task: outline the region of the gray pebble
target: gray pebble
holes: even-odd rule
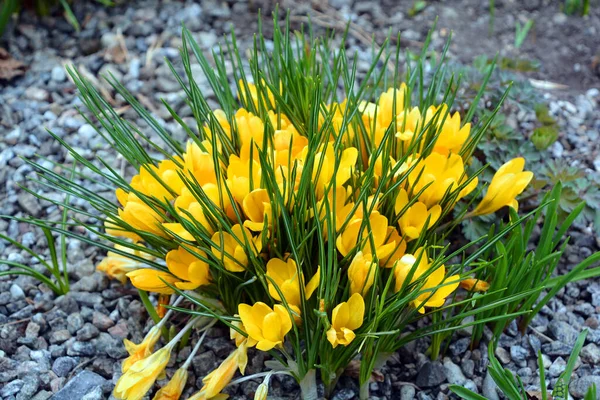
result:
[[[411,400],[415,398],[415,394],[416,392],[415,388],[411,385],[403,385],[400,390],[400,399],[403,400]]]
[[[64,82],[66,79],[66,73],[63,67],[59,65],[52,68],[51,75],[51,79],[56,82]]]
[[[55,360],[52,366],[52,370],[57,376],[62,377],[66,377],[69,373],[77,364],[77,362],[75,358],[67,356],[63,357],[60,357]]]
[[[443,361],[443,364],[447,380],[450,384],[463,385],[466,379],[460,367],[452,362],[449,358],[445,357]]]
[[[433,362],[426,362],[420,369],[417,375],[416,382],[417,386],[422,387],[432,387],[437,386],[446,381],[446,374],[444,366],[439,362],[435,361]]]

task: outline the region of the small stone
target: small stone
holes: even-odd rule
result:
[[[71,334],[75,334],[78,331],[84,326],[84,321],[80,313],[72,313],[74,314],[70,314],[67,318],[67,328]]]
[[[419,371],[417,375],[416,382],[417,386],[422,387],[431,387],[438,386],[446,380],[446,374],[444,368],[440,362],[426,362]]]
[[[350,400],[355,398],[356,396],[353,390],[351,389],[345,388],[347,389],[342,389],[337,392],[336,393],[332,398],[332,400]]]
[[[82,397],[81,400],[103,400],[104,397],[102,388],[101,386],[97,386]]]
[[[490,374],[487,372],[482,384],[482,392],[483,396],[487,398],[489,400],[499,400],[499,397],[497,391],[497,386]]]
[[[595,343],[590,343],[582,348],[580,355],[583,360],[588,363],[592,365],[600,365],[600,349]]]
[[[447,380],[450,384],[463,385],[466,379],[460,367],[452,362],[450,358],[445,357],[443,363]]]
[[[107,316],[97,311],[96,310],[93,314],[93,318],[92,323],[98,328],[103,331],[104,331],[113,326],[114,326],[114,321],[113,321]]]
[[[25,98],[29,99],[30,100],[42,102],[43,101],[47,101],[49,98],[49,94],[46,90],[32,86],[25,90]]]
[[[82,341],[89,341],[89,340],[98,336],[99,332],[98,328],[94,325],[90,323],[85,323],[83,327],[79,330],[77,332],[77,340]]]
[[[30,400],[38,390],[40,383],[40,379],[35,375],[28,375],[23,378],[23,385],[20,390],[16,397],[16,400]]]
[[[52,366],[52,370],[57,376],[62,377],[66,377],[71,370],[77,365],[77,361],[71,357],[66,356],[64,357],[60,357],[55,360]]]
[[[128,331],[127,323],[123,321],[120,322],[114,326],[108,329],[108,333],[112,336],[121,340],[127,338],[129,334],[129,329]]]
[[[461,364],[461,367],[463,372],[467,378],[471,378],[474,376],[475,362],[470,359],[466,359],[468,360],[464,360]]]
[[[26,329],[25,333],[25,337],[34,339],[38,337],[41,328],[39,327],[41,326],[34,322],[29,322]]]
[[[53,344],[62,343],[66,341],[71,338],[71,335],[69,331],[65,329],[63,329],[52,332],[50,336],[50,343]]]
[[[38,200],[31,194],[27,192],[21,191],[17,197],[17,201],[20,207],[29,214],[35,217],[39,216],[42,210]]]
[[[475,393],[479,393],[479,391],[476,383],[470,379],[466,381],[463,386],[467,389],[470,390]]]
[[[31,398],[31,400],[47,400],[51,398],[53,394],[54,393],[44,390],[40,391],[36,394],[36,395]]]
[[[568,323],[564,321],[552,320],[548,326],[550,332],[554,338],[565,344],[572,346],[577,339],[578,335],[578,331]]]
[[[498,347],[495,352],[495,354],[498,358],[503,364],[508,364],[511,360],[510,355],[504,348],[500,347]]]
[[[53,396],[52,400],[69,400],[80,399],[97,387],[101,387],[106,381],[106,379],[99,375],[91,371],[83,370],[74,377],[59,391]]]
[[[4,398],[8,398],[9,396],[14,395],[20,391],[24,384],[24,381],[20,379],[16,379],[8,383],[1,389],[0,390],[0,396]]]
[[[561,357],[557,357],[554,361],[550,366],[549,368],[549,372],[548,372],[551,377],[558,377],[566,368],[566,364],[565,360]]]
[[[595,384],[597,388],[600,388],[600,375],[589,375],[576,380],[569,384],[569,391],[572,396],[576,398],[583,398],[587,392],[590,387]],[[598,396],[597,399],[600,399]]]
[[[471,340],[471,339],[467,337],[468,338],[463,338],[456,341],[452,343],[449,347],[450,351],[453,356],[460,356],[464,354],[467,350],[470,344]]]
[[[64,68],[61,66],[56,66],[52,68],[51,75],[51,79],[56,82],[64,82],[66,79],[66,74]]]
[[[548,343],[542,346],[542,353],[551,356],[569,356],[573,347],[557,341],[553,341],[555,342]]]
[[[88,356],[90,357],[96,355],[96,348],[92,343],[88,342],[84,342],[74,341],[67,349],[67,355],[72,356]]]
[[[403,385],[400,390],[400,400],[413,400],[415,397],[416,390],[415,389],[412,385]]]
[[[10,288],[10,293],[13,300],[18,300],[23,299],[25,298],[25,294],[22,288],[16,284],[13,283]]]
[[[511,346],[510,351],[510,355],[512,360],[520,366],[524,367],[526,365],[527,361],[527,357],[529,353],[526,349],[521,346],[517,345],[513,346]]]
[[[95,129],[92,125],[86,123],[81,126],[78,130],[78,134],[82,139],[83,140],[89,140],[95,136],[97,135],[97,133]],[[94,291],[92,290],[87,290],[90,291]]]

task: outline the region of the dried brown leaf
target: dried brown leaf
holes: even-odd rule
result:
[[[4,48],[0,48],[0,80],[4,80],[8,81],[13,79],[16,77],[24,75],[27,68],[26,65],[19,61],[14,59]]]

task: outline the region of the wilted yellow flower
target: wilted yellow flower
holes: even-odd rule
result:
[[[152,292],[164,294],[171,294],[175,291],[167,285],[167,283],[173,285],[181,280],[167,272],[149,268],[144,268],[142,269],[138,269],[128,273],[126,275],[134,286],[139,289]]]
[[[178,400],[180,397],[184,389],[188,379],[188,374],[187,367],[183,368],[183,367],[177,370],[174,374],[170,381],[157,392],[153,398],[153,400]]]
[[[425,124],[435,117],[437,121],[438,134],[432,151],[445,155],[452,153],[458,154],[469,136],[471,124],[468,123],[461,127],[461,121],[460,114],[456,111],[452,116],[448,111],[448,107],[445,103],[439,106],[430,106],[426,113]]]
[[[250,230],[259,232],[263,230],[265,222],[266,220],[269,225],[273,223],[273,217],[270,199],[268,193],[265,189],[256,189],[249,193],[243,200],[242,204],[244,212],[248,218],[244,223],[244,226]]]
[[[263,382],[257,388],[254,396],[254,400],[267,400],[268,392],[268,385]]]
[[[253,239],[250,231],[246,228],[238,224],[231,227],[232,234],[224,231],[216,232],[212,237],[212,241],[217,244],[217,247],[213,247],[212,251],[215,256],[220,259],[226,269],[232,272],[240,272],[244,271],[248,264],[248,253],[258,254],[261,249],[261,244],[260,237]]]
[[[483,292],[487,291],[490,287],[489,283],[485,281],[473,278],[467,278],[460,281],[460,287],[468,291]]]
[[[164,370],[169,360],[172,346],[167,345],[149,356],[136,362],[120,377],[115,386],[113,393],[115,398],[125,400],[138,400],[142,399],[149,389],[153,386],[155,381]]]
[[[373,284],[376,272],[377,264],[373,262],[373,257],[369,254],[364,255],[360,250],[353,259],[348,269],[348,278],[350,282],[350,294],[358,293],[362,295],[365,295]]]
[[[256,346],[259,350],[266,351],[270,350],[275,347],[283,345],[284,337],[292,329],[292,319],[284,306],[276,304],[272,310],[266,303],[258,302],[252,306],[245,304],[239,304],[238,311],[242,322],[250,338],[257,342]]]
[[[518,204],[516,197],[523,192],[533,177],[533,173],[529,171],[523,171],[525,161],[523,157],[519,157],[511,160],[500,167],[495,174],[489,186],[486,194],[480,203],[471,214],[474,215],[483,215],[490,214],[505,206],[508,206],[518,210]]]
[[[200,286],[210,284],[211,278],[209,266],[206,262],[189,252],[184,247],[179,247],[178,249],[169,251],[166,256],[166,263],[170,272],[183,282],[175,282],[175,286],[182,290],[193,290]],[[200,255],[206,258],[206,254],[198,249],[193,250]]]
[[[445,266],[441,265],[428,275],[420,289],[421,294],[416,299],[412,301],[413,306],[421,313],[424,313],[424,307],[439,307],[443,305],[446,299],[458,286],[460,277],[457,274],[444,279],[446,272]],[[418,248],[414,255],[407,254],[400,259],[396,264],[394,272],[396,281],[395,288],[396,292],[400,290],[404,285],[409,276],[412,275],[410,282],[411,283],[416,281],[430,270],[430,264],[425,251],[423,248]],[[432,294],[432,289],[439,286],[441,286]]]
[[[137,269],[141,268],[144,264],[141,262],[115,252],[109,251],[104,259],[95,267],[106,274],[110,277],[118,280],[122,283],[126,283],[126,274]],[[114,248],[126,252],[135,256],[150,260],[154,259],[154,257],[140,250],[130,248],[122,245],[116,244]],[[145,247],[138,244],[137,247]]]
[[[218,367],[203,378],[204,385],[201,390],[189,399],[212,399],[219,395],[221,391],[226,387],[232,379],[236,371],[238,368],[243,375],[247,362],[247,347],[243,343],[227,357]]]
[[[369,226],[361,219],[353,219],[338,236],[336,242],[336,247],[343,257],[350,253],[357,245],[362,244],[361,250],[366,254],[376,254],[379,259],[386,259],[396,248],[396,241],[386,242],[388,230],[388,219],[374,210],[369,216]],[[371,247],[371,240],[368,235],[372,235],[372,239],[375,246],[375,252]]]
[[[440,206],[436,204],[429,209],[427,207],[424,203],[418,201],[409,206],[408,207],[409,201],[407,192],[403,189],[400,189],[395,203],[395,212],[398,214],[402,213],[399,220],[400,229],[403,234],[410,239],[416,239],[420,237],[421,233],[425,227],[425,223],[429,227],[436,223],[440,216],[442,210]]]
[[[280,296],[275,286],[276,285],[282,293],[287,303],[291,306],[300,306],[301,300],[300,284],[304,285],[304,277],[302,273],[298,270],[296,262],[290,257],[285,261],[277,258],[273,258],[268,261],[266,275],[275,282],[275,285],[268,279],[268,286],[270,295],[277,301],[282,301]],[[309,299],[319,284],[320,278],[320,266],[315,274],[304,288],[305,299]],[[300,272],[300,280],[298,278]]]
[[[363,298],[358,292],[351,296],[347,302],[342,302],[333,309],[332,314],[332,322],[331,327],[327,332],[327,339],[335,349],[339,344],[346,346],[352,342],[356,336],[354,331],[362,325],[364,317],[365,305]]]
[[[130,367],[138,361],[145,358],[151,354],[155,345],[160,338],[161,334],[161,330],[159,326],[153,326],[146,335],[143,341],[139,344],[135,344],[127,339],[122,340],[126,350],[129,354],[129,357],[122,362],[121,369],[124,374]]]
[[[456,191],[460,186],[468,181],[465,171],[463,160],[458,154],[443,155],[438,153],[432,153],[424,159],[420,160],[417,165],[408,175],[408,184],[413,194],[420,193],[419,197],[419,201],[425,204],[428,209],[439,203],[447,193]],[[477,178],[473,178],[459,193],[455,201],[459,200],[471,192],[477,185]]]

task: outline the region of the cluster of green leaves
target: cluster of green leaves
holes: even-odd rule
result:
[[[577,14],[583,16],[588,15],[590,10],[590,0],[564,0],[563,9],[564,13],[568,15],[573,15]]]
[[[541,398],[541,400],[564,400],[569,398],[568,390],[568,386],[580,352],[585,341],[588,331],[584,330],[579,335],[575,343],[564,371],[562,372],[554,386],[551,397],[548,395],[548,391],[541,350],[538,354],[538,364],[540,379],[540,392],[531,393],[526,390],[520,377],[515,375],[507,369],[503,368],[495,355],[495,350],[497,346],[496,340],[490,343],[488,349],[488,355],[489,361],[488,370],[491,376],[498,388],[508,400],[528,400],[534,398]],[[486,400],[486,398],[461,386],[455,385],[451,385],[450,390],[461,398],[467,400]],[[588,390],[583,400],[592,400],[596,399],[596,387],[594,383]]]
[[[56,6],[60,5],[64,11],[64,15],[67,21],[79,32],[80,27],[79,23],[70,6],[71,0],[34,0],[30,2],[38,15],[43,16],[49,15]],[[27,2],[18,0],[3,0],[0,4],[0,36],[2,35],[12,15],[19,12],[20,10]],[[94,0],[106,6],[111,6],[114,4],[112,0]]]

